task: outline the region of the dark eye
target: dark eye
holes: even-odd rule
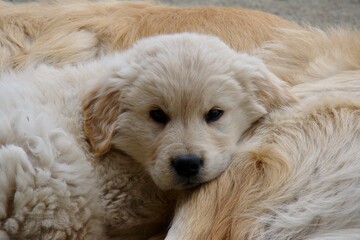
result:
[[[156,122],[161,124],[165,124],[168,123],[169,119],[169,118],[163,110],[159,109],[154,109],[149,112],[150,117]]]
[[[217,109],[213,108],[215,109],[208,110],[210,111],[205,115],[205,121],[208,123],[216,121],[219,119],[220,119],[224,112],[223,110]]]

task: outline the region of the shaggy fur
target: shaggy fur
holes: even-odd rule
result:
[[[268,63],[271,68],[294,84],[303,83],[293,87],[293,93],[302,100],[294,106],[272,112],[250,131],[240,144],[229,168],[217,179],[188,195],[184,195],[177,209],[173,223],[166,239],[346,239],[357,239],[360,234],[360,210],[359,203],[360,163],[359,159],[360,127],[359,123],[360,103],[359,33],[341,30],[332,30],[326,33],[315,29],[306,31],[287,31],[282,40],[268,44],[259,53]]]
[[[11,72],[2,76],[0,82],[1,119],[0,154],[2,189],[7,189],[1,194],[0,229],[12,238],[34,239],[40,234],[46,239],[100,239],[102,217],[108,226],[109,234],[130,238],[145,238],[157,232],[168,219],[173,195],[157,188],[168,190],[187,188],[214,179],[227,167],[235,146],[244,131],[263,115],[275,108],[295,101],[286,84],[271,73],[258,58],[235,52],[216,37],[184,33],[150,38],[141,41],[120,55],[113,55],[82,65],[70,66],[60,69],[44,65],[18,73]],[[198,174],[190,177],[178,174],[171,163],[176,156],[186,154],[199,155],[203,161]],[[153,109],[162,109],[168,117],[167,123],[153,121],[150,114]],[[204,117],[214,108],[224,110],[223,116],[209,123]]]
[[[93,59],[106,52],[125,49],[129,47],[137,40],[144,37],[162,33],[195,32],[216,35],[236,50],[248,50],[258,46],[265,41],[274,39],[275,31],[278,27],[294,29],[300,27],[295,24],[271,14],[248,9],[217,7],[173,7],[147,2],[127,2],[105,1],[96,2],[82,1],[63,1],[58,1],[34,3],[17,4],[0,1],[0,66],[0,70],[12,68],[17,69],[43,62],[59,66],[70,63],[75,63]]]

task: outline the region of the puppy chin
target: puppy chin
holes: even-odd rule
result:
[[[176,184],[173,187],[174,190],[182,190],[194,188],[198,186],[199,186],[204,183],[199,177],[189,178],[180,178],[180,177],[176,180]]]
[[[205,182],[200,178],[200,176],[188,178],[183,177],[179,177],[174,174],[172,177],[168,178],[158,177],[160,175],[153,175],[151,174],[153,180],[158,187],[162,190],[181,190],[190,189],[196,187],[200,185]]]

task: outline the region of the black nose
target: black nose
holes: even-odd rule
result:
[[[174,157],[172,161],[172,165],[179,176],[186,177],[190,177],[194,176],[198,174],[203,163],[202,159],[199,157],[195,155],[181,155],[181,156]]]

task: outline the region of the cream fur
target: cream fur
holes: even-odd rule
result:
[[[1,110],[0,160],[4,170],[0,175],[6,194],[1,194],[0,229],[11,238],[35,239],[40,234],[49,239],[98,239],[105,224],[107,234],[129,239],[143,239],[154,234],[167,224],[175,195],[161,190],[183,189],[206,182],[215,178],[228,166],[234,147],[246,129],[259,118],[275,108],[295,101],[286,84],[272,74],[258,58],[234,51],[216,37],[184,33],[149,38],[140,41],[127,51],[84,64],[59,68],[43,65],[20,72],[3,73],[0,80],[0,94]],[[202,158],[203,164],[198,175],[188,179],[177,175],[171,165],[172,158],[180,154],[199,154]],[[162,108],[170,118],[167,125],[158,124],[148,116],[153,108]],[[206,123],[203,116],[214,107],[222,109],[225,113],[218,121]]]
[[[258,46],[265,41],[273,39],[277,28],[300,28],[297,25],[274,15],[258,11],[238,8],[212,7],[173,7],[149,2],[89,1],[82,0],[78,1],[61,0],[50,3],[42,2],[17,4],[0,1],[0,56],[0,70],[12,68],[21,69],[30,65],[36,65],[43,62],[59,66],[93,59],[104,53],[128,48],[137,40],[147,36],[167,33],[186,32],[195,32],[216,35],[236,50],[248,50]]]

